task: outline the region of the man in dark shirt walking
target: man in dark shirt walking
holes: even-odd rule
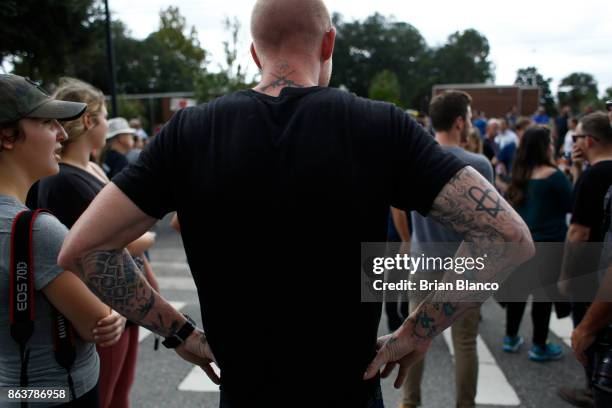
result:
[[[571,223],[568,230],[561,278],[559,283],[560,291],[572,299],[572,316],[575,328],[580,324],[599,285],[596,272],[600,253],[593,253],[595,246],[586,243],[602,242],[605,231],[602,231],[604,212],[604,197],[612,182],[612,129],[608,115],[602,112],[594,112],[582,118],[573,136],[574,142],[573,161],[582,165],[583,160],[589,162],[589,167],[577,180],[574,191],[573,207]],[[593,406],[592,397],[589,387],[582,389],[562,387],[558,392],[562,398],[576,406]],[[577,271],[590,273],[590,279],[577,276]]]
[[[484,247],[506,242],[525,242],[524,250],[512,255],[512,263],[520,262],[534,253],[528,230],[522,220],[479,173],[444,150],[403,111],[390,104],[370,101],[327,86],[331,77],[335,31],[322,0],[258,0],[251,16],[252,56],[262,71],[262,82],[253,89],[230,94],[201,106],[180,110],[140,156],[138,162],[117,175],[73,228],[60,254],[60,264],[78,273],[93,290],[122,314],[164,336],[182,357],[200,365],[217,381],[209,365],[215,359],[221,370],[221,407],[382,407],[378,369],[387,362],[387,371],[399,362],[398,388],[412,359],[422,355],[436,336],[466,310],[478,306],[475,302],[449,303],[432,294],[396,332],[377,345],[376,335],[381,311],[379,303],[360,303],[356,298],[358,275],[353,267],[359,242],[385,242],[388,207],[419,211]],[[204,331],[193,329],[186,319],[150,288],[121,249],[136,234],[140,234],[168,212],[177,210],[183,241],[200,300]],[[476,279],[489,281],[511,264],[494,260]],[[435,319],[435,327],[424,326]]]

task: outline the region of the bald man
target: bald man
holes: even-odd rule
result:
[[[452,155],[444,152],[425,131],[401,110],[390,104],[369,101],[327,86],[330,80],[335,34],[328,11],[320,0],[260,0],[255,3],[252,19],[252,57],[262,71],[262,81],[253,89],[239,91],[197,107],[180,110],[141,154],[139,160],[113,179],[73,228],[63,246],[59,263],[77,273],[101,298],[130,319],[166,337],[166,344],[186,359],[201,365],[216,382],[209,365],[214,359],[221,370],[221,408],[250,407],[383,407],[378,370],[385,363],[401,365],[397,383],[402,381],[407,365],[426,350],[432,339],[471,305],[450,303],[442,309],[426,301],[395,334],[376,346],[381,307],[379,303],[360,303],[357,297],[356,249],[360,242],[385,241],[388,207],[428,214],[452,229],[484,243],[531,239],[521,219],[477,172]],[[197,328],[150,288],[121,248],[171,211],[178,213],[185,250],[199,296],[204,331]],[[472,188],[487,193],[488,200],[477,202],[464,192]],[[427,328],[421,314],[436,321],[435,329]]]

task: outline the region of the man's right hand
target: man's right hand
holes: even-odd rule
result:
[[[211,380],[218,385],[220,384],[220,378],[215,372],[211,364],[216,361],[209,344],[203,331],[195,329],[183,344],[179,345],[175,350],[180,357],[187,361],[200,366]]]
[[[572,149],[571,157],[572,159],[572,163],[577,166],[582,166],[584,162],[585,159],[584,154],[580,148],[577,147],[579,146],[574,145]]]

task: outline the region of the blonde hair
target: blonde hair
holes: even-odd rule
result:
[[[91,114],[94,126],[98,124],[97,116],[105,105],[105,100],[104,95],[100,90],[85,82],[74,78],[65,77],[60,79],[59,85],[53,95],[54,98],[60,100],[87,103],[87,108],[86,113]],[[64,147],[74,142],[86,131],[82,117],[71,121],[63,122],[63,126],[69,137],[61,143]]]
[[[465,145],[465,150],[470,151],[473,153],[483,154],[483,142],[478,128],[473,127],[467,135],[467,139]]]

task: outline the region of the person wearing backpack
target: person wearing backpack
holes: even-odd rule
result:
[[[20,76],[1,74],[0,79],[0,387],[12,389],[19,387],[49,387],[66,390],[65,398],[36,404],[40,406],[98,407],[98,380],[99,360],[93,343],[113,344],[120,338],[125,320],[97,298],[77,276],[57,265],[57,257],[67,230],[54,216],[44,212],[31,212],[24,204],[29,189],[37,180],[59,172],[57,150],[67,134],[58,121],[79,118],[86,110],[86,104],[53,100],[36,84]]]

